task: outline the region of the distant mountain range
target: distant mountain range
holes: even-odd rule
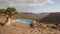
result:
[[[43,18],[49,15],[51,13],[42,13],[38,14],[30,13],[19,13],[13,16],[15,17],[12,18],[23,19],[29,19],[38,20]]]
[[[49,23],[60,24],[60,12],[56,12],[58,13],[51,13],[47,16],[40,20],[39,21],[48,23],[49,21]]]
[[[55,12],[57,13],[42,13],[38,14],[30,13],[21,13],[14,15],[14,17],[12,18],[17,19],[27,19],[38,20],[40,22],[45,22],[56,23],[60,23],[60,12]]]

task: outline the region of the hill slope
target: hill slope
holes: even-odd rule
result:
[[[20,13],[14,16],[13,17],[13,18],[20,19],[25,19],[23,18],[28,19],[38,20],[43,18],[47,16],[48,15],[50,14],[48,13],[43,13],[39,14],[27,13]]]
[[[60,24],[60,13],[50,13],[49,15],[39,21],[43,22],[47,22],[50,23],[48,22],[56,24]]]

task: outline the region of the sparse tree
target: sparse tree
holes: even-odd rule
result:
[[[16,10],[14,7],[9,7],[6,9],[0,9],[0,14],[6,16],[6,20],[5,25],[7,25],[11,24],[11,17],[18,12]]]

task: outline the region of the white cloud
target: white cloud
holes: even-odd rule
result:
[[[49,1],[50,4],[54,4],[54,1]]]
[[[9,7],[14,6],[16,6],[14,7],[19,6],[26,7],[26,6],[30,7],[28,6],[32,7],[37,6],[43,6],[43,5],[48,3],[52,4],[55,3],[51,0],[0,0],[0,4],[4,4],[3,5],[7,4],[7,6],[11,6]]]
[[[10,2],[9,2],[11,6],[15,6],[13,5],[17,6],[20,5],[21,6],[43,6],[43,5],[48,3],[52,4],[55,3],[51,0],[14,0],[16,1],[10,0]],[[17,5],[17,4],[18,4],[18,5]]]
[[[48,3],[51,4],[55,3],[51,0],[37,0],[33,3],[29,5],[32,6],[39,6],[37,5],[43,6],[43,5]]]
[[[25,12],[30,12],[28,11],[38,13],[39,11],[34,12],[36,11],[32,11],[37,9],[41,10],[40,9],[39,7],[44,6],[46,4],[53,4],[54,3],[53,0],[0,0],[0,8],[5,7],[9,7],[7,6],[12,7],[16,7],[20,12],[20,10],[24,12],[27,11]]]

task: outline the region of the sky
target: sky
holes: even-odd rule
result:
[[[18,12],[29,12],[36,13],[49,12],[60,12],[60,0],[0,0],[0,8],[1,8],[14,7],[16,8]]]

